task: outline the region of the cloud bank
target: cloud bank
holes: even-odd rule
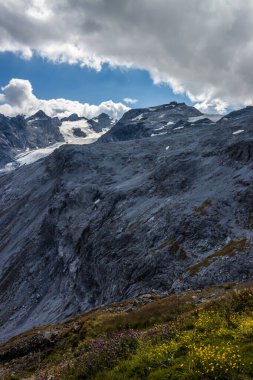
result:
[[[88,118],[92,118],[103,112],[108,114],[115,119],[118,119],[130,108],[121,103],[116,103],[111,100],[105,101],[98,105],[91,105],[87,103],[82,103],[61,98],[59,99],[52,99],[48,100],[38,99],[33,93],[33,89],[31,83],[27,80],[17,79],[13,78],[6,86],[2,87],[2,93],[0,93],[0,113],[10,116],[20,114],[31,115],[41,109],[50,116],[56,116],[61,117],[68,116],[73,113],[76,113],[80,116],[84,116]]]
[[[126,98],[123,99],[124,103],[129,104],[134,104],[138,103],[138,99]]]
[[[102,63],[108,63],[112,66],[134,67],[148,70],[155,83],[168,83],[176,93],[184,93],[202,110],[214,109],[222,113],[227,106],[236,107],[253,104],[253,78],[252,67],[253,45],[253,0],[212,0],[208,1],[198,0],[126,0],[122,1],[116,0],[7,0],[0,3],[0,51],[12,51],[28,59],[35,53],[54,62],[63,62],[88,66],[100,71]]]

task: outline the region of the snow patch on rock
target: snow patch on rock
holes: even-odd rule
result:
[[[238,130],[234,132],[233,131],[233,135],[237,135],[244,132],[244,130]]]

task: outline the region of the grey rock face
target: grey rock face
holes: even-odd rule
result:
[[[63,138],[60,132],[59,127],[61,124],[60,120],[56,117],[52,118],[48,116],[42,111],[38,111],[36,114],[26,119],[28,127],[27,127],[29,131],[32,136],[32,141],[29,141],[30,144],[35,144],[39,147],[44,147],[49,145],[52,143],[63,141]]]
[[[253,124],[247,121],[251,114],[244,119],[240,134],[234,134],[236,122],[234,116],[216,123],[205,121],[188,122],[188,117],[180,121],[175,117],[173,127],[167,130],[166,134],[140,139],[138,135],[130,141],[116,141],[104,143],[103,139],[92,145],[62,146],[49,157],[0,177],[0,335],[3,340],[31,327],[62,320],[71,315],[103,304],[154,291],[178,292],[190,288],[197,288],[226,281],[242,281],[253,278],[253,258],[252,239],[253,217],[252,144]],[[155,119],[144,122],[155,130]],[[113,129],[121,128],[123,124],[117,124]]]
[[[79,137],[85,137],[88,135],[83,131],[80,129],[82,128],[73,128],[73,135]]]
[[[100,132],[105,128],[111,128],[114,123],[113,119],[108,115],[104,113],[101,113],[98,117],[91,119],[88,121],[92,128],[93,128],[95,132],[99,133]]]

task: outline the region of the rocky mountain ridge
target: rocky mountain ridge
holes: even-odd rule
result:
[[[103,136],[102,141],[119,141],[147,137],[152,137],[165,134],[172,129],[180,127],[182,123],[190,122],[190,120],[201,120],[207,118],[200,111],[183,103],[170,102],[172,103],[159,106],[142,109],[132,109],[125,113],[121,119],[111,128],[110,132]],[[217,115],[215,115],[216,119]]]

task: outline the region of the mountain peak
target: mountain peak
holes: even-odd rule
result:
[[[110,122],[112,119],[108,114],[103,112],[104,113],[99,114],[98,116],[94,117],[91,119],[90,120],[90,121],[101,122]]]
[[[106,113],[105,114],[104,112],[93,118],[88,121],[90,125],[95,131],[96,132],[100,132],[104,129],[102,128],[111,128],[114,123],[113,119]]]
[[[28,118],[28,120],[41,119],[46,119],[44,118],[49,119],[50,117],[42,110],[37,111],[34,115],[33,115]]]
[[[103,119],[107,118],[105,119],[111,119],[111,118],[108,114],[103,112],[104,113],[99,114],[97,118],[100,119],[105,118]]]
[[[84,117],[77,116],[79,115],[77,113],[73,113],[67,117],[62,118],[61,120],[62,122],[67,121],[72,121],[72,122],[80,120],[88,120]]]

